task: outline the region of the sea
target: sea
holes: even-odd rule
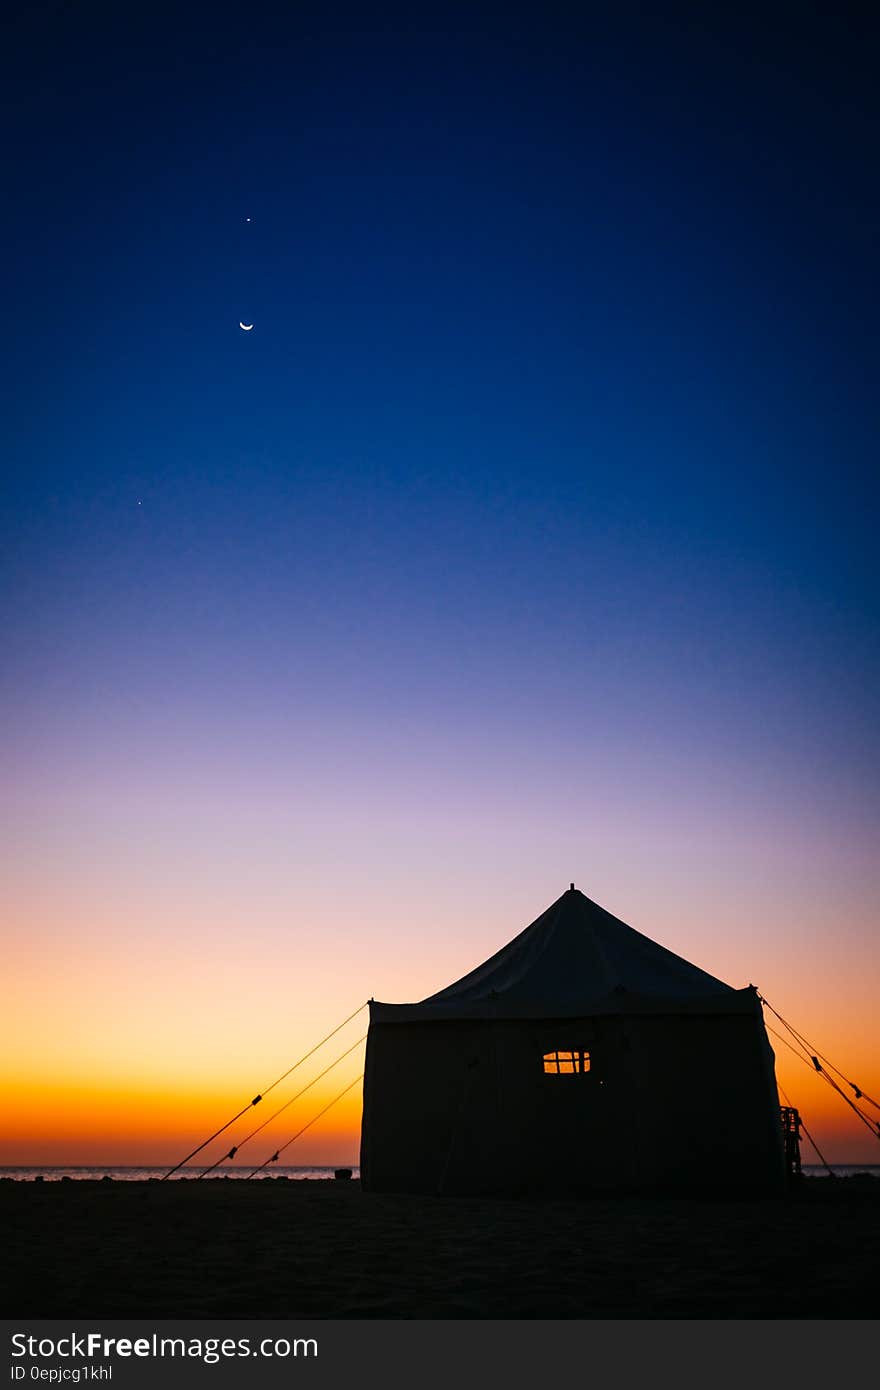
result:
[[[168,1167],[142,1166],[0,1166],[0,1180],[7,1179],[27,1181],[41,1178],[46,1181],[75,1180],[97,1181],[109,1178],[115,1181],[138,1181],[161,1180],[168,1172]],[[259,1177],[283,1177],[293,1180],[333,1180],[337,1171],[348,1171],[353,1179],[359,1178],[359,1169],[356,1165],[345,1169],[343,1165],[331,1166],[294,1166],[272,1165],[271,1169],[262,1171]],[[253,1170],[253,1165],[230,1165],[209,1174],[212,1179],[246,1180]],[[186,1166],[170,1176],[169,1181],[194,1180],[204,1171],[202,1167]]]
[[[168,1173],[168,1168],[149,1166],[0,1166],[0,1180],[31,1181],[39,1178],[46,1181],[75,1180],[98,1181],[108,1178],[114,1181],[138,1181],[161,1180]],[[337,1171],[348,1172],[354,1180],[359,1178],[359,1168],[355,1165],[349,1168],[329,1166],[279,1166],[260,1172],[259,1178],[286,1178],[290,1180],[334,1180]],[[836,1177],[850,1177],[861,1174],[880,1178],[880,1164],[833,1164],[829,1167]],[[211,1179],[246,1180],[253,1170],[246,1165],[230,1165],[227,1169],[216,1170],[209,1175]],[[203,1171],[201,1167],[187,1166],[171,1175],[169,1181],[196,1180]],[[828,1169],[822,1165],[803,1164],[802,1171],[807,1177],[827,1177]]]

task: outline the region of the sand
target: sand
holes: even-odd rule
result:
[[[550,1318],[874,1318],[880,1277],[880,1178],[805,1178],[794,1196],[773,1200],[620,1199],[531,1201],[404,1197],[361,1193],[358,1181],[237,1181],[0,1183],[0,1216],[5,1236],[2,1301],[6,1317],[103,1317]]]

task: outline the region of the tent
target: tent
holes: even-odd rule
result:
[[[455,983],[417,1004],[371,1002],[365,1071],[360,1170],[364,1190],[433,1193],[621,1192],[674,1191],[774,1192],[784,1188],[785,1164],[773,1057],[755,987],[734,989],[639,933],[572,887],[504,948]]]

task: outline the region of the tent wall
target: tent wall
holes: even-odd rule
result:
[[[360,1166],[364,1190],[439,1193],[603,1192],[669,1190],[774,1191],[783,1188],[784,1165],[772,1055],[759,1014],[608,1016],[581,1019],[372,1022],[368,1035]],[[586,1075],[546,1075],[542,1057],[556,1049],[589,1050],[592,1066]]]

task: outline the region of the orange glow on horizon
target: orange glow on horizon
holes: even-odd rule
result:
[[[173,1166],[242,1108],[241,1097],[213,1092],[181,1091],[170,1094],[144,1087],[136,1090],[86,1081],[25,1087],[19,1082],[7,1082],[9,1111],[2,1162],[6,1166],[103,1164],[125,1166]],[[285,1151],[280,1162],[296,1166],[357,1163],[362,1092],[357,1085]],[[238,1165],[257,1166],[317,1115],[347,1083],[359,1075],[357,1070],[343,1074],[337,1086],[327,1089],[319,1086],[243,1146],[236,1160]],[[272,1113],[268,1098],[258,1106],[246,1109],[244,1116],[191,1160],[194,1167],[206,1166],[230,1151]]]
[[[20,905],[6,957],[8,977],[14,980],[0,1023],[0,1077],[6,1098],[0,1164],[172,1165],[244,1106],[369,996],[399,1002],[423,998],[485,960],[548,904],[544,880],[533,889],[531,914],[522,911],[521,890],[511,886],[499,895],[474,879],[471,908],[462,920],[455,885],[441,885],[428,900],[412,888],[377,891],[369,909],[350,884],[329,900],[323,888],[296,898],[296,910],[260,900],[257,911],[218,902],[216,916],[129,897],[114,912],[112,901],[61,911],[59,903]],[[809,955],[791,944],[803,935],[803,920],[791,909],[791,934],[762,935],[741,927],[741,908],[716,907],[712,932],[704,927],[713,897],[695,898],[686,917],[612,888],[595,897],[646,934],[739,988],[753,978],[768,1000],[868,1093],[880,1099],[877,1050],[872,1041],[874,979],[867,950],[851,959],[814,931]],[[771,1033],[779,1083],[830,1162],[880,1163],[880,1144],[835,1093]],[[292,1145],[282,1160],[294,1165],[353,1165],[358,1158],[361,1090],[359,1085]],[[366,1029],[366,1009],[198,1158],[212,1162],[348,1048]],[[360,1046],[247,1146],[237,1162],[262,1161],[364,1069]],[[47,931],[46,920],[65,921],[66,931]],[[804,1162],[818,1161],[805,1140]],[[784,1034],[782,1026],[767,1012],[766,1023]]]
[[[249,1089],[219,1088],[214,1077],[204,1088],[190,1077],[185,1084],[155,1075],[149,1081],[70,1074],[60,1079],[37,1076],[28,1081],[9,1075],[3,1078],[7,1114],[1,1162],[6,1166],[83,1164],[171,1166],[244,1107],[241,1118],[191,1161],[194,1167],[206,1166],[226,1154],[232,1145],[242,1145],[234,1160],[238,1167],[256,1166],[316,1116],[362,1069],[363,1048],[356,1048],[340,1067],[311,1088],[243,1146],[242,1141],[308,1084],[310,1073],[297,1074],[254,1107],[248,1107]],[[877,1163],[878,1142],[826,1083],[771,1037],[777,1057],[776,1069],[782,1103],[789,1099],[799,1111],[827,1161]],[[282,1154],[280,1163],[296,1166],[357,1164],[359,1147],[362,1085],[360,1081]],[[804,1135],[801,1158],[808,1164],[820,1161]],[[874,1095],[865,1070],[855,1069],[854,1078]]]

